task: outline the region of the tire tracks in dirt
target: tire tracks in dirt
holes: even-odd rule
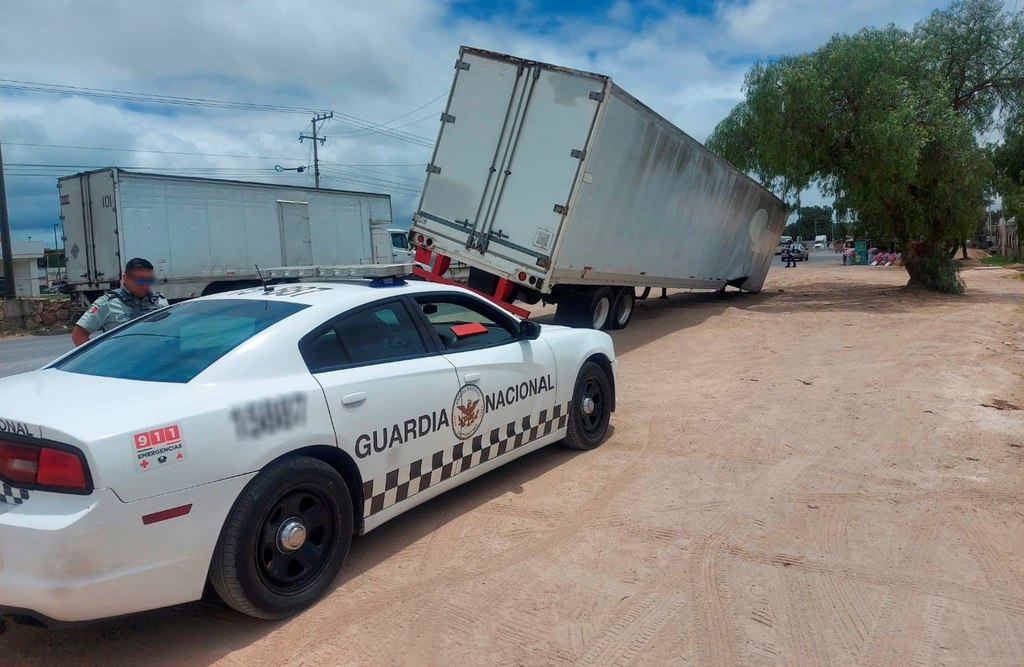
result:
[[[640,447],[630,450],[623,466],[602,484],[593,489],[589,500],[569,510],[548,511],[527,507],[524,513],[529,519],[542,520],[546,515],[549,528],[536,540],[508,550],[477,572],[469,572],[459,569],[423,581],[414,594],[405,596],[401,602],[386,602],[392,595],[384,593],[367,602],[375,607],[374,613],[360,617],[361,625],[382,629],[371,637],[369,633],[347,632],[346,651],[356,652],[362,662],[372,662],[390,647],[402,628],[411,626],[429,609],[436,609],[437,601],[445,596],[448,590],[482,582],[487,587],[487,595],[474,595],[474,601],[460,611],[448,609],[455,619],[463,619],[467,633],[478,619],[491,617],[490,607],[530,578],[531,562],[559,546],[571,542],[578,534],[601,516],[601,510],[607,506],[635,481],[652,438],[643,436]],[[310,619],[304,615],[301,637],[293,637],[290,653],[300,655],[287,664],[296,667],[304,663],[321,664],[335,654],[333,646],[315,648],[320,644],[324,631],[338,622],[336,617]],[[429,624],[422,624],[423,630],[414,638],[420,641],[422,634],[428,632]],[[421,641],[418,645],[427,649],[431,643]],[[601,452],[617,451],[609,447]],[[647,425],[648,432],[652,426],[652,419]],[[508,514],[507,507],[498,512]]]

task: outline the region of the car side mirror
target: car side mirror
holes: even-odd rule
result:
[[[541,325],[529,320],[522,320],[520,323],[520,335],[523,340],[534,340],[538,339],[541,333]]]

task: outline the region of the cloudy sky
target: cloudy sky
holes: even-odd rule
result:
[[[834,33],[890,23],[909,27],[946,1],[926,0],[416,0],[3,0],[0,4],[0,128],[14,238],[53,241],[53,225],[59,218],[56,177],[107,165],[213,177],[312,184],[312,173],[274,172],[274,166],[292,167],[312,163],[310,143],[298,143],[313,110],[334,110],[335,118],[324,126],[328,141],[321,151],[324,187],[392,193],[395,223],[409,223],[437,131],[460,43],[603,73],[702,141],[740,98],[743,74],[753,61],[813,49]],[[156,103],[151,98],[100,92],[109,91],[251,103],[255,109]]]

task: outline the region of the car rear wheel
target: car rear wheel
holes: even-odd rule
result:
[[[303,456],[295,456],[272,463],[248,483],[236,501],[224,525],[211,563],[210,582],[225,604],[240,612],[261,619],[279,619],[295,614],[318,600],[328,589],[341,567],[351,544],[353,532],[353,508],[348,488],[336,470],[320,460]]]
[[[610,420],[612,401],[612,381],[602,367],[596,363],[589,361],[583,365],[578,375],[568,413],[568,432],[563,444],[571,449],[586,450],[593,449],[602,444],[607,436]]]

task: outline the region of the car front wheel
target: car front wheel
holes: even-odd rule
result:
[[[272,463],[249,482],[232,507],[221,533],[211,565],[210,582],[225,604],[240,612],[261,619],[277,619],[293,615],[317,601],[328,589],[343,564],[351,543],[353,532],[353,508],[348,488],[336,470],[320,460],[303,456],[295,456]]]
[[[602,367],[596,363],[589,361],[583,365],[578,375],[568,413],[568,432],[563,444],[571,449],[586,450],[593,449],[603,443],[608,433],[612,404],[612,381]]]

